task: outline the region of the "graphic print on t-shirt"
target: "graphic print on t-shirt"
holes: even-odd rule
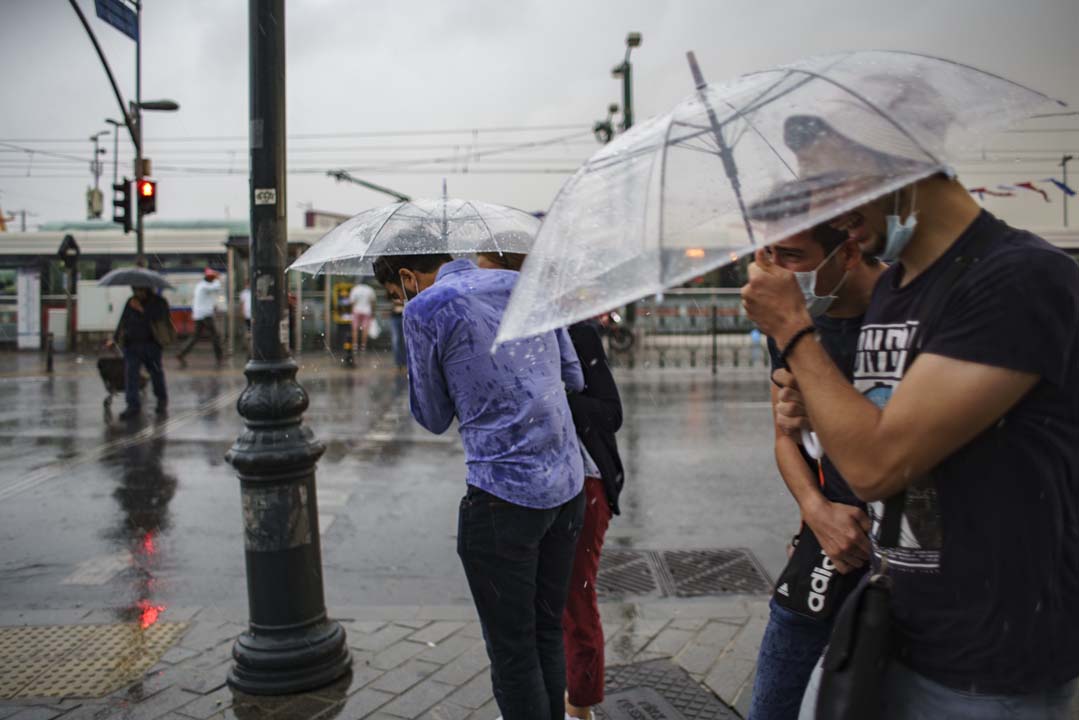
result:
[[[909,349],[919,328],[917,321],[910,320],[900,324],[868,324],[863,326],[859,338],[853,377],[854,387],[881,409],[886,405],[903,374]],[[899,547],[888,549],[888,560],[891,565],[907,570],[926,571],[939,570],[942,540],[940,513],[936,487],[928,476],[915,482],[907,488],[906,506],[901,524]],[[880,525],[885,503],[878,501],[869,504],[873,538],[879,541]],[[874,552],[880,556],[879,542],[874,542]]]

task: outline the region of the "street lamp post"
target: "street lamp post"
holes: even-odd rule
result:
[[[1070,161],[1074,159],[1073,155],[1067,154],[1063,156],[1060,164],[1062,168],[1062,182],[1065,188],[1068,187],[1068,181],[1067,166]],[[1063,226],[1068,228],[1068,202],[1069,196],[1067,192],[1062,189],[1063,222]]]
[[[288,323],[285,271],[287,261],[285,99],[285,29],[284,0],[249,0],[250,159],[252,327],[251,358],[245,369],[248,383],[237,404],[246,426],[226,456],[237,471],[241,484],[250,626],[233,644],[234,663],[227,679],[235,689],[254,694],[282,694],[300,692],[327,684],[347,673],[352,663],[342,626],[327,617],[324,600],[314,465],[326,449],[301,422],[309,397],[296,380],[297,366],[286,350]]]
[[[622,106],[623,120],[620,127],[623,132],[628,131],[633,125],[632,86],[632,67],[630,61],[630,56],[633,49],[640,46],[642,38],[639,32],[628,32],[626,39],[626,50],[623,62],[612,69],[612,76],[622,79],[623,102]],[[635,324],[636,316],[636,304],[632,302],[626,305],[626,320],[631,332]]]

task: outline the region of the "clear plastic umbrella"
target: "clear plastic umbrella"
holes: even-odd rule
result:
[[[116,268],[99,279],[98,284],[102,286],[119,286],[142,287],[156,290],[175,289],[164,276],[154,271],[139,267]]]
[[[668,113],[633,128],[590,158],[565,184],[551,206],[505,314],[498,337],[500,343],[572,323],[693,278],[735,260],[761,246],[800,231],[934,173],[945,172],[965,155],[978,150],[986,137],[1056,101],[1004,78],[947,60],[904,52],[862,51],[813,58],[714,85],[705,85],[691,52],[688,56],[698,90]]]
[[[371,261],[379,256],[445,253],[456,255],[481,252],[529,253],[540,224],[539,219],[525,211],[501,205],[445,197],[445,184],[442,199],[415,199],[361,212],[340,224],[321,238],[288,268],[312,274],[325,273],[347,275],[371,275]]]

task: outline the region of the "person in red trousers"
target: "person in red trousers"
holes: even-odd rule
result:
[[[568,399],[584,458],[586,506],[585,520],[578,541],[567,602],[563,615],[563,631],[567,670],[567,689],[566,712],[572,717],[586,719],[592,718],[591,708],[604,699],[604,639],[596,593],[596,582],[602,545],[612,515],[619,514],[618,498],[624,483],[623,469],[614,435],[622,425],[622,407],[617,387],[609,367],[597,326],[594,322],[585,321],[570,326],[569,334],[584,373],[585,389],[580,392],[569,392]]]
[[[611,373],[596,321],[583,321],[569,327],[568,331],[584,375],[585,387],[581,392],[568,392],[567,397],[580,444],[584,464],[586,507],[584,522],[577,544],[567,600],[563,614],[563,637],[565,650],[567,682],[566,713],[570,717],[591,720],[593,707],[604,699],[604,638],[596,592],[596,581],[604,538],[612,516],[619,514],[618,499],[624,483],[623,469],[615,437],[622,424],[623,412],[617,386]],[[478,253],[477,264],[480,268],[519,271],[526,255],[510,253]]]

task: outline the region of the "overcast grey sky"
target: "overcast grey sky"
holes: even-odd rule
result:
[[[410,166],[410,173],[358,170],[355,174],[416,196],[438,194],[444,173],[452,194],[536,210],[547,206],[570,170],[597,148],[589,129],[610,102],[620,100],[620,87],[609,71],[622,59],[626,31],[642,32],[643,42],[633,55],[637,120],[665,111],[693,90],[683,53],[694,49],[709,80],[718,80],[814,54],[857,48],[890,48],[926,52],[966,62],[1031,86],[1079,108],[1079,0],[784,0],[689,0],[667,2],[639,0],[287,0],[288,101],[290,225],[301,223],[301,202],[323,210],[351,213],[390,201],[387,197],[319,175],[330,167],[369,168],[387,163],[448,158],[442,165]],[[247,3],[240,0],[143,0],[143,97],[177,99],[182,111],[145,115],[145,144],[160,183],[159,219],[247,218]],[[86,159],[80,162],[0,146],[0,208],[35,212],[32,223],[84,217],[91,134],[108,127],[102,120],[119,115],[107,79],[73,10],[65,0],[0,0],[0,61],[4,78],[0,142]],[[1027,122],[1028,132],[1000,136],[991,149],[1022,150],[988,157],[1022,157],[1020,164],[973,164],[959,169],[969,186],[1042,179],[1059,173],[1060,153],[1079,150],[1079,116]],[[134,97],[134,43],[95,17],[93,0],[78,0],[104,47],[126,97]],[[1049,205],[1033,193],[986,203],[1016,224],[1043,227],[1061,224],[1060,192]],[[466,153],[563,137],[564,142],[471,159],[462,173]],[[472,129],[482,132],[364,137],[362,132]],[[112,135],[107,136],[103,189],[112,181]],[[131,174],[130,149],[121,136],[120,172]],[[529,173],[499,174],[475,172],[500,168],[527,169]],[[512,133],[482,131],[505,126],[533,128]],[[1079,203],[1072,201],[1073,216],[1079,225]],[[1070,167],[1079,179],[1079,160]]]

